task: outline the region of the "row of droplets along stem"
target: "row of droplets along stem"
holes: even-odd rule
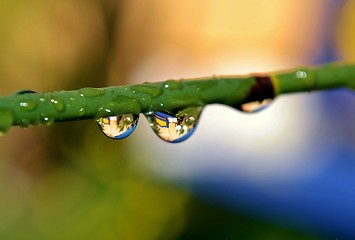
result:
[[[195,130],[198,124],[203,107],[196,107],[194,106],[183,109],[177,110],[173,112],[155,111],[148,112],[144,114],[156,135],[163,140],[170,143],[179,143],[189,138]],[[96,120],[97,123],[104,135],[112,139],[118,140],[123,139],[131,135],[137,126],[139,119],[139,114],[122,114],[117,116],[112,116],[100,118]],[[263,110],[271,103],[271,99],[264,99],[266,100],[246,103],[236,107],[239,110],[250,113],[254,113]]]

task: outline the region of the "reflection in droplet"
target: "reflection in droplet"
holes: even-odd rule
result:
[[[128,137],[135,129],[137,125],[139,119],[139,115],[137,114],[122,114],[122,115],[106,117],[101,118],[97,120],[96,120],[102,132],[108,137],[114,139],[122,139]]]
[[[173,113],[163,112],[149,112],[145,114],[150,125],[156,134],[162,139],[167,142],[176,143],[181,142],[185,140],[190,137],[196,128],[200,114],[202,110],[202,107],[190,107],[185,109],[177,111]]]
[[[265,99],[261,101],[256,101],[245,103],[236,108],[244,112],[253,113],[258,112],[268,107],[271,103],[272,99]]]

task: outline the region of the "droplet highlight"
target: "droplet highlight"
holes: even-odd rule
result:
[[[139,114],[123,114],[116,116],[104,117],[97,120],[96,120],[102,132],[103,132],[105,136],[109,137],[109,138],[117,140],[125,138],[132,134],[136,127],[139,119]]]
[[[153,112],[149,112],[145,115],[150,125],[159,138],[167,142],[174,143],[178,143],[183,141],[187,139],[192,135],[195,130],[198,123],[199,117],[202,111],[202,107],[190,107],[185,109],[172,112],[165,112],[161,111]]]
[[[266,108],[271,104],[272,100],[273,99],[265,99],[261,101],[255,101],[242,104],[240,106],[236,107],[238,110],[249,113],[255,113],[265,109]]]

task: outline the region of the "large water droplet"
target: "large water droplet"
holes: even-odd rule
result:
[[[196,128],[198,121],[200,115],[203,107],[190,107],[185,109],[172,112],[148,112],[146,115],[147,119],[155,133],[163,140],[172,143],[176,143],[181,142],[185,140],[190,137]]]
[[[272,99],[265,99],[261,101],[256,101],[245,103],[241,105],[236,107],[237,109],[242,111],[244,112],[253,113],[258,112],[268,107],[271,103]]]
[[[97,120],[97,122],[101,130],[107,137],[118,140],[118,139],[122,139],[128,137],[135,129],[137,125],[139,118],[139,114],[122,114],[122,115],[106,117],[101,118]]]

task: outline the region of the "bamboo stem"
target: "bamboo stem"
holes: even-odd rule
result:
[[[216,76],[203,78],[179,80],[168,80],[164,82],[147,83],[129,86],[121,86],[102,88],[85,88],[77,90],[41,93],[27,92],[18,93],[8,96],[0,97],[0,132],[5,132],[13,125],[19,125],[23,127],[42,124],[50,125],[54,122],[87,119],[94,119],[128,113],[137,114],[152,111],[170,111],[191,106],[203,106],[207,104],[218,103],[236,107],[244,103],[272,98],[285,93],[311,91],[343,87],[355,89],[355,65],[339,64],[330,64],[314,68],[300,68],[287,72],[256,76]]]

